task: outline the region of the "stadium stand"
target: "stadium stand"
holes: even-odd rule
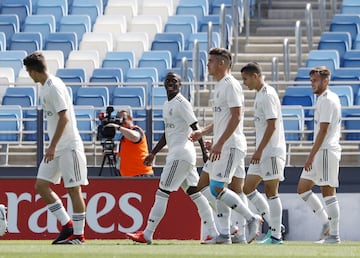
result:
[[[61,20],[63,17],[68,15],[68,1],[66,0],[50,0],[52,1],[44,0],[39,0],[37,1],[36,10],[36,14],[53,15],[55,19],[56,24],[56,28],[59,28]]]
[[[110,51],[106,53],[105,58],[104,58],[102,63],[102,67],[107,68],[119,68],[123,71],[124,79],[126,79],[126,75],[129,69],[131,68],[135,68],[135,53],[132,51]]]
[[[37,51],[42,50],[42,43],[43,43],[41,34],[38,32],[17,32],[19,33],[14,33],[11,39],[10,51],[11,50],[24,50],[28,53],[31,53]]]
[[[31,16],[32,12],[32,5],[31,0],[3,0],[1,4],[0,14],[15,14],[17,15],[19,20],[20,30],[22,30],[25,20],[28,16]]]
[[[89,32],[92,30],[90,17],[89,15],[67,15],[62,17],[58,26],[57,27],[57,31],[60,32],[75,32],[77,36],[78,44],[79,46],[84,34],[85,33]]]
[[[20,26],[18,16],[15,14],[0,14],[0,32],[4,33],[6,41],[6,48],[4,48],[5,50],[10,48],[12,35],[19,32],[20,30]]]

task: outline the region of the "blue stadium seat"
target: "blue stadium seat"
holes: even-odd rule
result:
[[[56,23],[55,18],[53,15],[49,15],[43,14],[45,15],[31,15],[26,18],[24,25],[23,31],[26,32],[40,32],[42,36],[43,43],[42,46],[44,47],[50,33],[54,33],[56,30]]]
[[[98,107],[107,107],[109,104],[109,95],[108,88],[106,87],[96,86],[93,86],[89,87],[80,87],[77,91],[77,95],[75,99],[75,105],[84,105]]]
[[[331,22],[330,25],[330,32],[349,32],[351,36],[352,43],[354,44],[356,38],[360,31],[360,24],[358,24],[354,22]]]
[[[67,0],[50,0],[52,1],[44,0],[38,0],[36,14],[44,14],[49,15],[49,14],[54,16],[56,23],[56,29],[57,31],[60,24],[60,21],[63,17],[68,15],[68,4]]]
[[[340,67],[340,60],[339,53],[335,50],[312,50],[308,53],[308,57],[306,61],[306,67],[314,68],[315,67],[322,66],[326,66],[332,72]]]
[[[98,87],[99,86],[104,86],[108,88],[109,91],[110,101],[112,96],[114,88],[118,86],[116,85],[106,85],[106,83],[120,83],[124,81],[123,74],[121,68],[98,68],[94,69],[92,74],[89,80],[89,82],[94,83],[99,83]],[[99,85],[102,84],[104,85]]]
[[[360,113],[348,113],[344,120],[344,129],[347,130],[360,130]],[[358,132],[345,132],[344,135],[345,140],[354,140],[352,141],[360,140],[360,133]]]
[[[140,86],[128,86],[124,87],[116,87],[113,92],[112,105],[116,105],[120,106],[126,105],[131,107],[132,108],[143,107],[144,109],[145,105],[146,97],[145,92],[145,88]]]
[[[212,28],[213,32],[218,32],[220,35],[221,29],[221,20],[220,22],[221,17],[218,15],[207,15],[202,18],[199,22],[199,27],[198,31],[201,32],[208,32],[209,22],[213,23],[212,24]],[[231,37],[232,25],[231,15],[226,15],[225,18],[225,36],[226,42],[225,40],[226,45],[222,47],[228,48],[231,41]]]
[[[294,105],[290,106],[286,105],[287,106],[282,106],[282,115],[285,133],[285,137],[286,141],[298,141],[302,139],[302,131],[304,130],[305,118],[303,107],[298,105]],[[289,131],[295,131],[293,132],[287,132]]]
[[[318,44],[318,49],[334,49],[338,51],[340,59],[340,66],[343,66],[344,62],[344,54],[352,48],[352,41],[351,36],[349,32],[323,32],[321,35],[320,40]]]
[[[18,105],[22,107],[30,107],[35,105],[36,99],[36,91],[34,86],[30,86],[26,87],[19,86],[17,87],[8,87],[6,90],[2,100],[2,105]]]
[[[193,51],[191,50],[186,50],[184,51],[179,52],[176,58],[176,64],[173,66],[177,67],[181,67],[182,60],[184,57],[186,58],[188,63],[188,67],[192,67],[190,68],[194,69],[194,65],[195,65],[193,61],[194,57],[193,56]],[[201,52],[200,50],[200,61],[198,65],[199,65],[200,76],[200,80],[204,80],[204,78],[206,71],[207,59],[208,59],[207,55],[207,51],[202,50]]]
[[[22,50],[10,50],[6,51],[0,52],[0,67],[10,67],[14,69],[14,72],[15,78],[17,77],[21,68],[23,68],[23,60],[27,55],[26,51]]]
[[[360,12],[360,3],[358,2],[354,3],[342,3],[340,9],[340,13],[343,14],[359,14]]]
[[[77,121],[77,126],[81,137],[84,142],[92,142],[93,138],[93,133],[95,125],[95,120],[94,118],[95,114],[92,106],[87,107],[83,106],[75,106],[74,108],[75,114]]]
[[[40,33],[41,32],[20,32],[13,34],[11,43],[10,50],[24,50],[29,54],[33,52],[42,50],[42,42],[43,44],[42,37]]]
[[[31,15],[32,13],[32,5],[31,0],[2,0],[0,12],[2,14],[15,14],[18,16],[19,20],[20,30],[23,28],[24,22],[27,16]]]
[[[179,52],[184,50],[184,38],[183,34],[179,32],[175,33],[163,32],[165,33],[158,33],[156,34],[151,46],[151,50],[168,50],[171,52],[172,58],[172,63],[175,64],[176,60],[176,56],[177,56]]]
[[[216,15],[220,14],[221,7],[224,3],[225,9],[226,14],[231,16],[232,14],[232,0],[210,0],[209,3],[210,5],[209,10],[211,14]]]
[[[0,124],[1,122],[0,131],[0,141],[6,141],[4,142],[13,141],[20,141],[21,139],[22,125],[22,111],[20,106],[16,105],[10,105],[6,106],[1,106],[0,109]]]
[[[89,15],[91,20],[91,23],[93,26],[98,16],[103,15],[103,4],[102,0],[73,0],[73,1],[70,14],[76,14]]]
[[[313,110],[309,108],[314,106],[315,101],[315,97],[311,86],[288,86],[285,90],[284,97],[283,95],[282,101],[282,105],[301,105],[304,109],[304,114],[306,119],[305,123],[307,126],[307,130],[312,130],[314,125],[312,119],[314,115]],[[311,140],[313,136],[312,134],[309,134],[307,138]]]
[[[360,87],[360,67],[339,67],[341,68],[335,70],[332,74],[332,81],[336,82],[341,81],[358,81],[358,83],[352,83],[351,86],[353,90],[354,101],[354,105],[355,103],[357,94],[358,94]]]
[[[299,67],[297,70],[297,72],[294,80],[297,81],[305,81],[310,82],[310,74],[309,76],[310,71],[314,68],[312,67]]]
[[[198,24],[197,17],[194,15],[172,15],[174,16],[169,16],[164,28],[164,32],[179,32],[183,33],[185,46],[184,45],[185,50],[188,47],[187,44],[190,35],[198,31]]]
[[[330,88],[330,90],[337,94],[339,97],[342,108],[342,116],[344,117],[348,114],[352,112],[352,110],[351,109],[347,109],[347,107],[352,107],[354,102],[354,96],[352,88],[350,85],[331,85]]]
[[[124,77],[124,81],[126,79],[126,75],[129,69],[131,68],[135,68],[135,55],[133,51],[110,51],[108,52],[107,52],[104,59],[103,58],[102,67],[105,68],[118,68],[122,69]]]
[[[356,68],[356,67],[360,68],[360,49],[358,50],[350,50],[344,53],[343,67],[352,67]]]
[[[200,51],[204,51],[208,52],[208,51],[210,48],[209,44],[208,43],[208,33],[206,32],[198,32],[190,35],[188,42],[188,48],[185,50],[193,50],[195,45],[195,40],[197,40],[199,44],[199,47]],[[220,36],[218,32],[213,32],[212,35],[212,45],[211,47],[220,47]]]
[[[170,51],[166,50],[155,50],[151,51],[147,51],[143,52],[138,64],[138,67],[152,67],[156,68],[158,72],[158,76],[161,78],[165,76],[166,72],[166,70],[171,68],[172,66],[172,59]]]
[[[177,74],[182,78],[182,82],[184,82],[188,83],[192,81],[193,81],[194,75],[193,76],[193,71],[192,67],[188,67],[187,71],[183,71],[181,67],[172,67],[174,68],[167,69],[166,74],[169,72],[173,72]],[[159,81],[163,82],[165,78],[166,77],[161,77],[163,78],[159,78]],[[186,76],[186,77],[183,76],[187,75]]]
[[[77,34],[78,44],[79,45],[81,40],[82,40],[83,35],[87,32],[91,32],[91,23],[90,16],[88,15],[66,15],[61,18],[59,26],[57,29],[60,32],[74,32]]]
[[[0,32],[2,32],[5,34],[6,42],[6,46],[8,50],[10,48],[12,35],[20,31],[20,26],[18,16],[15,14],[0,14]]]
[[[6,51],[6,36],[4,32],[0,31],[0,51]]]
[[[73,96],[73,100],[75,100],[77,95],[77,90],[82,86],[81,83],[85,83],[85,70],[82,68],[63,68],[57,70],[56,75],[57,76],[62,79],[64,83],[68,85],[72,90]],[[78,83],[80,83],[79,84],[75,84]]]
[[[125,82],[131,83],[140,86],[146,87],[148,105],[151,105],[151,88],[153,84],[157,84],[159,76],[156,68],[146,67],[138,67],[136,68],[132,68],[128,70]]]
[[[64,55],[64,63],[68,59],[70,52],[78,49],[77,41],[78,42],[76,33],[74,32],[55,32],[49,34],[45,44],[45,50],[59,50],[63,51]]]
[[[180,0],[176,8],[176,15],[193,15],[197,17],[199,22],[204,16],[209,15],[209,5],[208,0],[196,0],[198,1],[190,0]]]

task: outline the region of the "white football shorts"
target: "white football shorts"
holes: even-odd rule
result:
[[[339,185],[338,174],[339,176],[339,168],[340,156],[339,151],[335,151],[326,149],[320,149],[316,154],[313,162],[311,171],[305,171],[304,168],[300,177],[306,179],[313,181],[316,185],[321,186],[328,185],[332,187],[338,187]]]
[[[269,157],[261,159],[261,160],[259,164],[250,164],[247,173],[247,175],[256,175],[261,177],[263,181],[273,180],[278,178],[280,182],[284,180],[284,176],[285,160],[282,159],[278,157]]]
[[[87,165],[85,153],[83,151],[73,150],[65,151],[59,156],[55,157],[51,162],[45,163],[43,159],[38,170],[37,178],[45,180],[51,182],[55,184],[59,184],[62,178],[64,183],[64,187],[68,188],[81,185],[88,185],[87,172]]]
[[[177,190],[181,187],[185,191],[191,186],[197,186],[197,184],[199,179],[199,175],[195,166],[186,161],[182,160],[169,160],[166,164],[162,171],[159,186],[161,189],[172,192]]]
[[[245,157],[245,153],[238,149],[234,148],[230,148],[225,150],[222,152],[219,160],[213,162],[209,161],[204,166],[203,170],[209,173],[211,179],[217,181],[226,183],[230,183],[233,177],[241,178],[245,178],[245,163],[244,159]]]

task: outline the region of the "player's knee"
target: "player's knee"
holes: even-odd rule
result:
[[[225,184],[223,183],[225,182],[213,181],[215,180],[210,180],[210,183],[209,188],[212,195],[216,198],[218,197],[218,196],[221,191],[218,191],[223,189]]]

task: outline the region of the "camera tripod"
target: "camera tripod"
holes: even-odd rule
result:
[[[111,140],[106,140],[103,144],[103,154],[104,152],[102,163],[99,174],[99,176],[101,176],[106,160],[110,170],[110,175],[115,176],[120,176],[120,173],[117,171],[116,166],[116,157],[114,151],[114,142]]]

